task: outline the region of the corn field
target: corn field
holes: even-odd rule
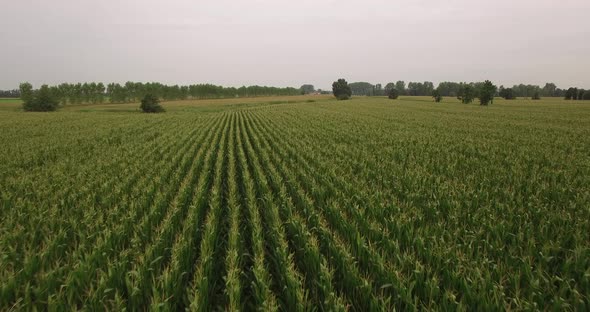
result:
[[[559,100],[497,102],[489,107],[451,103],[436,104],[413,98],[391,101],[381,98],[359,98],[342,102],[323,99],[240,103],[233,99],[201,104],[164,103],[168,113],[155,115],[141,114],[129,106],[66,109],[56,113],[24,113],[9,109],[0,110],[0,310],[65,310],[268,311],[519,310],[590,310],[590,104],[567,104]]]

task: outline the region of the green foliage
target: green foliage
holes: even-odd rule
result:
[[[583,95],[583,100],[590,100],[590,90],[586,90]]]
[[[33,91],[25,85],[21,84],[21,91],[24,95],[23,102],[23,110],[31,112],[44,112],[53,111],[57,110],[59,104],[59,100],[52,91],[47,85],[42,85],[40,89]]]
[[[583,100],[584,95],[585,91],[584,89],[578,89],[577,94],[577,100]]]
[[[540,92],[537,90],[533,93],[532,100],[540,100],[541,98],[540,96]]]
[[[565,99],[568,100],[577,100],[577,96],[578,92],[577,88],[569,87],[565,93]]]
[[[351,90],[352,94],[352,95],[359,96],[373,96],[375,87],[374,85],[368,82],[353,82],[348,84]]]
[[[458,99],[464,104],[468,104],[472,102],[474,100],[475,96],[475,91],[474,87],[468,84],[464,84],[460,90],[458,91],[457,98]]]
[[[397,89],[393,88],[392,88],[388,90],[388,98],[391,99],[397,99],[399,95],[399,93]]]
[[[300,87],[300,89],[302,94],[307,94],[314,93],[315,91],[315,89],[313,85],[309,84],[305,84]]]
[[[102,82],[78,83],[75,84],[65,83],[50,87],[52,92],[59,102],[65,105],[70,104],[99,104],[107,100],[111,103],[134,103],[139,101],[147,94],[151,94],[165,100],[203,99],[222,98],[271,96],[300,95],[302,90],[289,87],[285,88],[270,87],[264,86],[244,86],[239,88],[218,86],[210,84],[201,84],[185,86],[174,85],[170,86],[155,82],[148,83],[134,82],[129,81],[122,85],[118,83],[110,83],[105,86]],[[29,83],[25,83],[21,86],[26,96],[31,94],[32,88]]]
[[[422,83],[420,82],[409,82],[408,85],[407,89],[407,94],[413,96],[427,96],[431,95],[433,90],[434,90],[434,85],[432,82],[426,81]]]
[[[350,98],[352,94],[352,92],[351,88],[348,84],[345,79],[338,79],[337,81],[333,82],[332,87],[333,93],[335,97],[339,100],[346,100]]]
[[[400,80],[395,83],[395,87],[397,90],[399,95],[404,95],[406,94],[405,83],[405,82]]]
[[[22,83],[21,83],[19,87],[20,97],[23,102],[31,102],[33,98],[33,87],[30,83],[26,82]]]
[[[160,103],[159,99],[155,96],[147,93],[141,101],[140,107],[143,112],[148,113],[158,113],[163,112],[165,111],[161,105],[158,103]]]
[[[479,95],[480,103],[480,105],[488,105],[491,101],[493,104],[493,99],[497,89],[495,85],[490,81],[486,80],[480,87],[478,91]]]
[[[439,90],[438,89],[434,89],[432,92],[432,96],[435,102],[437,103],[441,102],[443,98]]]
[[[501,85],[499,92],[499,96],[507,100],[512,100],[516,98],[514,94],[514,90],[511,88],[505,88],[502,86]]]

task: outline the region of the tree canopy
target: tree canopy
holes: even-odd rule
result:
[[[338,79],[337,81],[333,82],[332,87],[334,96],[339,100],[346,100],[350,98],[352,94],[352,92],[351,87],[350,87],[345,79]]]
[[[432,92],[432,96],[435,102],[441,102],[443,97],[442,96],[440,93],[441,92],[437,89],[434,89]]]
[[[511,100],[516,98],[514,94],[514,90],[511,88],[504,88],[502,85],[499,90],[499,96],[507,100]]]
[[[302,94],[307,94],[314,93],[315,91],[315,89],[313,85],[309,84],[305,84],[300,87],[300,89]]]
[[[52,92],[50,88],[46,85],[42,85],[40,89],[33,91],[32,86],[27,83],[23,83],[20,90],[21,92],[21,98],[23,101],[23,110],[28,111],[45,112],[57,110],[59,104],[59,100]]]
[[[155,96],[151,94],[147,94],[142,98],[140,107],[143,112],[148,113],[158,113],[163,112],[165,111],[161,105],[159,104],[160,100]]]
[[[491,81],[487,80],[485,80],[483,84],[481,86],[478,91],[479,95],[480,105],[488,105],[491,103],[493,103],[493,99],[496,92],[497,88]]]
[[[397,89],[393,88],[392,88],[388,90],[388,98],[391,99],[397,99],[399,95],[399,93]]]

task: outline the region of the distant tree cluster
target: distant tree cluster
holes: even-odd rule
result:
[[[316,91],[313,85],[309,84],[305,84],[300,87],[301,94],[305,95],[306,94],[310,94],[315,92]]]
[[[441,102],[443,97],[456,97],[464,103],[471,103],[474,99],[479,98],[479,92],[482,88],[483,82],[442,82],[435,88],[433,83],[428,81],[420,82],[411,82],[407,83],[400,81],[387,83],[383,88],[381,84],[372,84],[368,82],[356,82],[348,83],[351,89],[352,95],[361,96],[389,96],[392,89],[397,90],[397,95],[422,96],[433,96],[435,102],[438,98]],[[542,97],[564,97],[567,99],[584,99],[586,95],[586,91],[575,88],[571,88],[564,90],[556,87],[555,83],[547,83],[542,87],[536,85],[526,84],[520,84],[509,87],[500,86],[495,92],[494,96],[499,96],[508,100],[520,97],[530,98],[534,100],[538,100]],[[590,93],[586,97],[590,99]]]
[[[567,100],[590,100],[590,90],[579,89],[574,87],[571,87],[566,90],[564,97]]]
[[[53,96],[57,98],[59,103],[64,105],[71,104],[96,104],[105,102],[116,103],[123,103],[138,102],[148,94],[163,100],[203,99],[218,98],[246,97],[267,96],[298,95],[301,94],[301,90],[291,87],[283,88],[260,86],[244,86],[239,88],[218,86],[210,84],[199,84],[186,86],[172,85],[166,85],[159,83],[128,82],[122,85],[118,83],[110,83],[106,86],[102,83],[79,83],[75,84],[63,83],[59,85],[48,87]]]
[[[499,96],[507,100],[511,100],[516,98],[516,96],[514,94],[514,90],[511,88],[505,88],[502,86],[500,86],[499,91]]]
[[[0,90],[0,98],[18,98],[20,97],[20,93],[18,89],[17,91],[16,89],[14,90]]]
[[[30,111],[43,112],[54,111],[58,108],[59,102],[57,97],[51,89],[51,88],[46,85],[42,85],[40,89],[34,91],[31,84],[27,83],[21,83],[19,89],[20,96],[23,102],[23,109],[26,111]]]

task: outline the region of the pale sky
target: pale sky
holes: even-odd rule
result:
[[[519,82],[543,85],[552,81],[562,88],[573,86],[590,88],[590,0],[499,0],[495,1],[465,0],[423,0],[419,1],[369,0],[362,1],[302,0],[210,0],[107,0],[97,1],[75,0],[2,0],[0,7],[0,89],[17,88],[20,81],[29,81],[37,87],[40,83],[154,81],[170,84],[212,83],[226,86],[261,85],[298,87],[306,82],[327,90],[337,78],[383,84],[392,81],[479,81],[487,79],[509,86]]]

